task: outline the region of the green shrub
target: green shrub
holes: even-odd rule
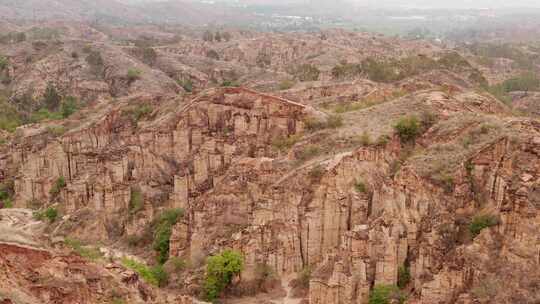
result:
[[[296,135],[293,135],[288,137],[284,136],[281,136],[274,139],[271,144],[276,149],[280,151],[285,151],[291,148],[292,147],[299,141],[300,137]]]
[[[359,76],[363,73],[362,66],[359,64],[353,64],[344,62],[337,65],[331,71],[333,78],[338,79],[342,79],[351,78]]]
[[[104,69],[104,61],[100,52],[98,51],[90,50],[88,55],[85,60],[89,64],[91,72],[96,76],[100,76],[103,73]]]
[[[62,189],[66,187],[65,177],[61,176],[57,178],[57,179],[51,188],[49,192],[49,195],[50,193],[51,197],[55,197],[60,193]]]
[[[310,64],[302,64],[294,69],[292,72],[295,77],[299,80],[303,82],[306,81],[316,81],[319,79],[320,71],[318,68]]]
[[[317,165],[310,169],[310,170],[308,173],[308,177],[309,177],[311,181],[317,181],[321,179],[325,173],[326,171],[324,167],[320,165]]]
[[[49,133],[55,137],[59,137],[66,133],[66,131],[67,131],[65,127],[60,125],[56,125],[58,126],[49,126],[46,128]]]
[[[355,188],[357,192],[362,193],[366,193],[368,192],[368,188],[365,183],[361,181],[357,181],[355,184]]]
[[[401,118],[398,122],[394,127],[394,129],[397,134],[402,142],[411,142],[415,140],[419,136],[421,131],[420,124],[418,120],[415,116],[411,116],[407,117]]]
[[[13,202],[11,198],[7,198],[2,200],[1,199],[3,206],[4,209],[13,208]]]
[[[140,79],[142,73],[140,70],[132,68],[131,68],[127,71],[127,75],[128,83],[130,83],[130,84],[135,81],[139,79]]]
[[[59,120],[63,119],[63,117],[61,113],[57,112],[52,112],[45,108],[42,108],[37,111],[32,113],[30,119],[31,122],[36,123],[48,120]]]
[[[166,211],[161,214],[156,223],[154,233],[153,249],[158,253],[157,259],[158,263],[162,264],[166,262],[169,257],[169,252],[170,238],[172,231],[172,226],[176,224],[179,219],[183,216],[183,209],[172,209]]]
[[[54,111],[58,109],[61,103],[62,99],[61,95],[58,92],[55,86],[51,83],[49,83],[46,88],[43,98],[43,103],[46,108],[50,111]]]
[[[64,240],[64,244],[69,247],[75,252],[82,257],[88,259],[92,261],[96,261],[102,258],[103,254],[97,249],[92,247],[83,245],[82,242],[76,239],[67,238]]]
[[[240,85],[237,81],[233,80],[229,80],[227,79],[223,81],[221,85],[223,87],[239,87]]]
[[[367,75],[370,80],[377,82],[389,82],[393,81],[398,80],[398,74],[396,68],[391,63],[385,62],[379,62],[371,58],[369,58],[364,60],[361,64],[361,68],[363,72]]]
[[[528,72],[516,77],[509,79],[505,80],[502,84],[503,88],[505,92],[522,91],[534,91],[540,89],[540,80],[533,72]]]
[[[23,122],[23,120],[20,114],[14,106],[0,98],[0,129],[10,132],[14,132]]]
[[[189,78],[188,78],[184,80],[178,80],[178,84],[187,92],[192,92],[193,90],[193,83],[191,79]]]
[[[291,80],[286,80],[288,79],[281,81],[279,85],[279,90],[287,90],[292,88],[295,84],[295,82]]]
[[[7,68],[8,66],[8,60],[5,56],[1,56],[0,54],[0,71],[1,71]]]
[[[233,277],[239,274],[243,270],[244,264],[242,253],[231,250],[226,250],[221,253],[208,258],[207,263],[206,276],[204,284],[204,290],[208,301],[213,301],[219,297],[224,288],[228,286],[232,281]]]
[[[214,50],[211,49],[207,51],[206,56],[207,57],[211,59],[218,60],[220,59],[220,57],[218,53]]]
[[[492,215],[480,215],[474,217],[469,225],[469,230],[473,238],[479,235],[482,230],[489,227],[495,226],[499,224],[499,222],[498,218]]]
[[[397,286],[391,285],[375,285],[370,295],[369,300],[369,304],[385,304],[398,303],[400,304],[405,302],[406,298],[402,293]]]
[[[129,212],[130,214],[134,214],[140,211],[144,206],[144,198],[141,191],[138,187],[132,187],[131,189],[130,196],[130,200],[128,208],[129,208]]]
[[[187,266],[187,264],[185,260],[179,257],[172,257],[166,262],[172,266],[172,271],[178,273],[184,270]]]
[[[329,128],[334,129],[339,128],[343,126],[343,120],[341,116],[339,115],[330,115],[327,120],[326,126]]]
[[[79,106],[78,107],[78,102],[76,98],[72,96],[68,96],[63,100],[60,108],[60,112],[63,118],[67,118],[77,111]]]
[[[297,159],[302,162],[305,161],[306,161],[318,155],[321,151],[320,147],[316,145],[308,145],[302,149],[297,155]]]
[[[42,211],[37,211],[33,213],[33,217],[38,220],[42,221],[42,220],[46,219],[51,223],[55,222],[58,216],[58,212],[56,208],[50,207]]]
[[[14,185],[13,181],[7,181],[3,183],[0,183],[0,201],[5,200],[3,201],[11,199],[14,193]]]
[[[123,115],[128,117],[135,123],[139,122],[139,121],[148,116],[153,112],[153,108],[151,105],[143,104],[144,105],[137,106],[133,106],[127,109],[124,109],[122,113]]]
[[[150,284],[155,286],[162,287],[167,283],[168,276],[164,269],[162,265],[158,265],[150,267],[144,264],[128,258],[123,258],[122,263],[125,267],[131,269],[139,274],[142,279],[146,282]]]
[[[387,135],[380,135],[377,139],[376,144],[377,146],[382,147],[386,146],[390,140],[390,137]]]
[[[299,274],[297,278],[299,286],[306,289],[309,288],[309,284],[312,276],[312,268],[309,266],[305,266]]]
[[[398,270],[398,280],[397,284],[399,288],[403,289],[404,288],[409,284],[411,276],[409,268],[406,266],[400,266]]]
[[[360,137],[359,140],[361,145],[363,146],[367,146],[371,145],[371,138],[368,132],[366,131],[364,131]]]

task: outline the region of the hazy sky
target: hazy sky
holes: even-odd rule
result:
[[[496,8],[505,7],[540,7],[540,0],[347,0],[349,1],[361,4],[377,6],[386,6],[419,7],[464,8],[491,8],[498,7]]]
[[[340,0],[345,1],[352,2],[359,5],[364,5],[378,7],[408,7],[431,8],[490,8],[513,7],[531,7],[540,8],[540,0]],[[213,0],[216,1],[222,1],[237,2],[253,4],[277,4],[279,5],[289,3],[305,3],[310,1],[320,3],[329,4],[337,2],[336,0]]]

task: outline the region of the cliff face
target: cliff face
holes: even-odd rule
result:
[[[187,103],[169,103],[143,96],[136,101],[152,105],[167,104],[167,112],[155,110],[143,119],[136,120],[122,103],[94,116],[84,125],[52,140],[46,130],[27,127],[2,159],[6,177],[15,173],[15,206],[36,207],[56,204],[63,214],[68,215],[58,229],[90,242],[114,242],[126,236],[140,235],[161,209],[184,208],[185,216],[173,229],[170,244],[170,255],[199,260],[224,248],[235,248],[243,253],[247,264],[241,281],[255,280],[259,265],[268,265],[279,277],[288,278],[305,269],[313,270],[308,295],[310,303],[366,303],[375,286],[400,284],[409,294],[411,303],[469,303],[491,299],[501,303],[527,302],[537,298],[540,281],[539,253],[540,127],[535,120],[495,118],[490,114],[504,111],[498,103],[469,94],[461,94],[451,99],[435,94],[418,94],[417,99],[436,108],[444,119],[427,130],[417,143],[412,155],[410,144],[400,143],[397,136],[383,144],[366,146],[336,155],[326,155],[303,163],[293,152],[285,155],[272,147],[275,140],[303,133],[307,114],[315,112],[300,104],[240,88],[224,88],[206,91]],[[470,224],[479,216],[492,216],[498,223],[476,235],[470,232]],[[143,205],[134,209],[131,200],[135,192],[143,193]],[[51,190],[61,176],[67,185],[56,192]],[[404,271],[411,279],[401,282]]]
[[[16,206],[26,207],[32,205],[40,206],[60,200],[62,209],[69,214],[87,210],[96,215],[94,223],[86,222],[92,227],[73,227],[92,240],[114,239],[126,231],[131,234],[152,217],[154,211],[164,206],[175,207],[185,207],[191,197],[195,197],[213,188],[235,159],[243,157],[261,157],[270,154],[269,144],[273,138],[291,135],[301,131],[304,106],[277,98],[259,94],[248,90],[232,88],[209,91],[191,102],[181,105],[158,121],[137,124],[126,110],[114,110],[93,122],[90,126],[73,130],[59,138],[37,145],[36,140],[46,140],[42,130],[28,130],[18,144],[12,147],[10,157],[7,161],[15,172],[19,172],[15,179]],[[140,188],[145,195],[143,215],[138,216],[131,222],[124,221],[129,205],[131,195],[135,188]],[[58,179],[63,177],[68,185],[57,194],[50,191]]]

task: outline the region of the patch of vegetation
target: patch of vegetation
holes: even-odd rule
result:
[[[0,71],[2,71],[8,67],[9,63],[8,59],[7,58],[7,57],[0,55]]]
[[[387,145],[390,140],[390,137],[387,135],[380,135],[377,139],[375,144],[380,147],[383,147]]]
[[[406,266],[400,266],[398,270],[398,279],[397,286],[401,289],[405,288],[409,283],[411,278],[410,269]]]
[[[219,60],[220,58],[219,54],[215,50],[211,49],[207,51],[206,56],[208,58],[216,60]]]
[[[193,90],[193,83],[191,79],[189,78],[185,78],[187,79],[179,80],[176,82],[187,92],[191,93]]]
[[[513,67],[515,68],[529,70],[533,68],[537,62],[538,58],[535,54],[527,53],[517,47],[510,44],[494,44],[489,43],[485,44],[475,44],[468,46],[472,53],[483,58],[483,62],[489,65],[493,65],[493,58],[504,58],[508,59],[513,60]]]
[[[420,122],[416,116],[409,116],[400,119],[394,127],[395,132],[399,137],[401,141],[405,143],[412,142],[420,135],[421,131]]]
[[[292,147],[300,140],[300,136],[298,135],[287,136],[281,136],[274,139],[271,144],[274,148],[280,151],[284,151],[288,150]]]
[[[53,198],[54,198],[60,194],[61,190],[65,188],[67,185],[64,177],[63,176],[59,176],[61,177],[58,177],[53,185],[49,191],[50,196]]]
[[[130,197],[130,201],[128,207],[130,215],[131,214],[135,214],[141,210],[144,206],[144,198],[141,191],[139,187],[133,187],[131,188]]]
[[[324,175],[326,171],[324,167],[320,165],[318,165],[313,167],[309,170],[308,175],[309,179],[313,182],[315,181],[319,181]]]
[[[298,80],[303,82],[308,81],[316,81],[319,79],[320,71],[316,66],[309,64],[302,64],[302,65],[295,67],[291,72]]]
[[[43,98],[43,103],[46,108],[50,111],[56,111],[59,107],[62,100],[61,96],[58,92],[56,88],[53,83],[48,83]]]
[[[367,131],[363,131],[363,132],[359,138],[359,143],[363,146],[370,146],[372,143],[371,138],[368,132]]]
[[[474,238],[480,234],[480,233],[483,229],[498,225],[499,221],[497,217],[492,215],[479,215],[474,217],[469,225],[469,230],[473,238]]]
[[[60,36],[60,32],[58,29],[46,27],[32,27],[28,32],[28,33],[31,38],[31,39],[38,40],[49,40],[58,39]]]
[[[225,250],[219,254],[209,257],[207,261],[206,277],[204,284],[204,289],[207,300],[213,301],[219,297],[221,293],[232,281],[232,279],[242,271],[244,266],[244,262],[242,254],[239,252],[231,250]]]
[[[157,54],[155,50],[153,48],[149,47],[143,47],[139,49],[142,55],[142,61],[146,64],[150,65],[151,66],[155,64],[157,60]]]
[[[2,200],[11,197],[11,196],[13,192],[13,184],[12,182],[10,183],[0,183],[0,200]]]
[[[82,257],[91,261],[97,261],[103,258],[103,254],[96,248],[89,246],[84,245],[80,240],[69,238],[65,238],[64,240],[64,244],[68,247],[70,248],[76,253]]]
[[[309,284],[312,276],[312,268],[309,266],[305,266],[299,274],[297,278],[297,280],[299,284],[300,287],[305,289],[309,288]]]
[[[366,58],[360,63],[355,64],[343,62],[336,66],[332,70],[332,76],[336,79],[352,78],[364,76],[373,81],[387,83],[401,80],[423,73],[438,69],[447,69],[456,71],[460,71],[464,69],[471,69],[470,64],[462,56],[455,52],[443,53],[438,60],[433,59],[426,56],[412,56],[396,60],[377,60],[373,58]]]
[[[536,91],[540,90],[540,80],[537,75],[532,72],[528,72],[518,76],[508,79],[501,83],[496,85],[483,87],[486,91],[505,104],[510,105],[512,101],[512,99],[509,93],[515,91]]]
[[[38,220],[42,221],[46,219],[47,220],[51,223],[55,222],[58,217],[59,214],[57,209],[52,207],[50,207],[42,211],[37,211],[33,213],[33,217],[37,220]]]
[[[49,120],[59,120],[63,119],[63,117],[61,113],[57,112],[52,112],[46,109],[47,108],[42,108],[37,111],[32,113],[30,119],[30,121],[36,123]]]
[[[363,73],[362,66],[358,64],[354,64],[345,62],[341,62],[341,63],[337,65],[332,69],[331,73],[334,79],[342,79],[353,78],[362,74]]]
[[[78,102],[76,98],[72,96],[67,96],[63,101],[60,108],[60,112],[63,118],[68,118],[78,110],[79,106]]]
[[[297,159],[301,162],[303,162],[315,157],[320,154],[321,150],[319,146],[311,144],[306,146],[300,151],[296,154]]]
[[[229,80],[227,79],[223,81],[221,85],[223,87],[238,87],[241,85],[235,80]]]
[[[149,116],[153,111],[154,110],[152,106],[147,104],[137,106],[133,106],[123,110],[122,115],[125,116],[129,117],[133,123],[136,123]]]
[[[128,68],[127,75],[126,75],[129,85],[137,80],[139,80],[142,74],[143,73],[139,70],[134,68],[130,68],[129,70]]]
[[[256,59],[256,63],[258,67],[262,68],[270,66],[272,62],[272,57],[270,52],[266,51],[266,49],[264,49],[258,52]]]
[[[146,282],[150,284],[155,286],[162,287],[166,285],[168,278],[168,276],[164,269],[162,265],[158,265],[151,267],[139,262],[132,259],[124,258],[121,263],[127,268],[131,269],[139,274],[140,277]]]
[[[0,129],[9,132],[15,132],[16,128],[23,124],[23,119],[19,112],[18,112],[16,108],[0,97]]]
[[[85,60],[89,64],[91,71],[94,75],[99,77],[103,74],[104,68],[104,64],[105,64],[102,56],[100,52],[94,50],[90,50],[88,55]]]
[[[295,82],[287,79],[282,81],[279,84],[279,90],[287,90],[292,88],[293,86],[294,88]]]
[[[168,265],[170,265],[171,271],[175,273],[179,273],[186,269],[187,265],[188,267],[186,260],[182,259],[184,258],[176,257],[171,257],[167,262]]]
[[[64,126],[58,125],[60,126],[48,126],[46,131],[55,137],[59,137],[66,133],[67,130],[66,129]]]
[[[370,295],[368,304],[386,304],[397,303],[401,304],[405,302],[406,298],[404,294],[400,291],[398,287],[393,285],[375,285]]]
[[[156,223],[154,234],[153,248],[158,254],[157,258],[157,262],[161,264],[165,263],[169,257],[169,253],[170,237],[172,232],[172,228],[183,215],[184,212],[183,209],[172,209],[163,212],[158,219]]]
[[[339,115],[331,115],[324,121],[319,119],[313,118],[307,118],[304,120],[304,124],[307,130],[311,131],[311,132],[329,128],[334,129],[335,129],[339,128],[343,126],[343,118]]]
[[[369,191],[367,186],[363,181],[358,180],[355,184],[355,190],[359,193],[368,193],[368,191]]]

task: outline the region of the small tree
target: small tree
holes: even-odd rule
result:
[[[400,119],[394,127],[397,134],[402,142],[411,142],[415,140],[420,133],[421,127],[420,129],[420,124],[418,120],[415,116],[411,116]]]
[[[369,304],[383,304],[400,303],[398,304],[404,303],[405,299],[406,299],[397,286],[391,285],[376,285],[371,292],[369,299]]]
[[[153,248],[158,254],[157,258],[157,262],[161,264],[165,263],[169,259],[170,239],[172,232],[172,226],[176,224],[179,219],[183,216],[183,209],[172,209],[166,211],[162,213],[157,222],[154,234]]]
[[[60,105],[62,98],[56,89],[56,87],[51,83],[49,83],[45,91],[43,99],[43,102],[45,106],[49,111],[53,111],[57,110]]]
[[[219,297],[224,288],[228,286],[232,281],[233,277],[239,274],[243,269],[244,263],[242,254],[236,251],[230,250],[226,250],[219,254],[209,257],[207,261],[207,271],[204,286],[205,293],[208,300],[212,301]]]
[[[68,96],[62,102],[60,110],[63,118],[66,118],[70,116],[77,111],[78,107],[78,103],[76,98],[72,96]]]
[[[481,215],[474,217],[469,226],[469,230],[473,237],[473,238],[479,235],[482,230],[489,227],[495,226],[499,224],[499,220],[495,216],[491,215]]]
[[[411,275],[410,272],[409,268],[406,266],[400,266],[398,270],[398,284],[397,282],[398,287],[402,289],[406,287],[409,284]]]
[[[130,84],[135,81],[139,79],[140,79],[142,73],[140,70],[133,68],[132,68],[128,70],[127,75],[128,83],[130,83]]]
[[[7,68],[8,64],[8,59],[5,57],[0,55],[0,71],[1,71]]]
[[[104,66],[104,61],[100,52],[98,51],[94,51],[92,50],[86,58],[86,62],[90,65],[91,71],[97,76],[101,75],[102,72],[103,74]]]
[[[62,189],[66,187],[65,177],[61,176],[57,178],[57,179],[52,187],[49,192],[51,196],[51,197],[55,197],[60,193]]]

